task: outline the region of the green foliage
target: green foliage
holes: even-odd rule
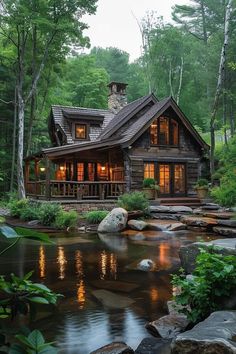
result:
[[[64,229],[70,227],[74,227],[77,225],[78,217],[78,213],[75,211],[63,211],[61,210],[56,216],[54,226],[59,229]]]
[[[20,219],[24,221],[26,221],[37,220],[38,218],[39,208],[29,203],[24,207],[23,207],[20,213]]]
[[[181,312],[187,315],[189,320],[194,323],[198,322],[206,318],[212,312],[218,310],[222,310],[222,300],[227,300],[236,290],[236,256],[222,256],[224,255],[214,253],[214,248],[209,252],[201,249],[201,253],[197,256],[196,264],[196,268],[193,273],[193,279],[191,280],[187,279],[183,273],[179,275],[173,275],[172,280],[173,285],[181,289],[181,293],[175,296],[176,303],[184,307]]]
[[[211,191],[211,195],[217,203],[218,203],[223,206],[229,207],[234,206],[236,206],[236,177],[234,171],[230,171],[220,179],[220,186],[218,187],[214,187]]]
[[[102,210],[98,210],[96,211],[92,211],[87,213],[86,215],[86,219],[89,223],[94,224],[98,224],[108,215],[108,211]]]
[[[128,211],[134,211],[139,210],[144,211],[148,209],[149,203],[144,193],[140,192],[134,192],[130,193],[126,193],[119,197],[118,202],[118,206],[123,208]]]
[[[33,273],[32,270],[22,278],[15,276],[13,273],[8,281],[5,276],[0,276],[0,302],[1,316],[9,316],[13,319],[15,317],[19,314],[26,315],[30,312],[35,313],[35,304],[51,304],[55,305],[58,299],[61,295],[54,293],[43,284],[35,283],[29,280]]]
[[[17,340],[21,343],[17,344],[13,344],[10,349],[9,354],[21,354],[25,353],[32,354],[54,354],[58,353],[56,348],[52,346],[53,342],[47,343],[46,343],[44,338],[42,334],[39,330],[34,330],[27,335],[19,334],[15,336]]]
[[[154,187],[156,183],[155,179],[151,178],[145,178],[143,181],[143,187],[146,188],[152,188]]]
[[[53,203],[42,203],[39,209],[39,219],[42,224],[46,226],[52,226],[55,222],[57,216],[62,210],[61,206],[59,204]]]
[[[220,182],[220,186],[212,189],[211,194],[214,199],[220,204],[224,206],[228,206],[228,207],[236,205],[236,172],[235,168],[236,164],[236,136],[228,142],[228,146],[222,148],[218,155],[219,161],[218,168],[214,176],[215,178],[219,178]]]
[[[14,199],[9,202],[8,207],[10,210],[10,212],[11,216],[20,218],[21,213],[24,209],[28,208],[29,202],[29,200],[28,199],[24,199],[18,200]]]
[[[209,181],[207,179],[201,178],[199,180],[198,178],[196,185],[195,183],[195,188],[202,187],[208,187],[209,185]]]

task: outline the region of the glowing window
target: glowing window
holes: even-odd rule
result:
[[[173,119],[171,119],[167,117],[161,117],[159,118],[154,120],[151,125],[150,128],[150,135],[151,145],[164,145],[177,146],[179,143],[179,127],[177,121]]]
[[[77,180],[80,181],[84,181],[84,163],[77,163]]]
[[[154,163],[145,163],[144,166],[144,178],[155,178],[155,167]]]
[[[87,137],[87,126],[84,124],[76,124],[75,127],[75,138],[78,139],[86,139]]]

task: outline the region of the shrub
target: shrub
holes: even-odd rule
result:
[[[13,199],[9,202],[8,207],[10,210],[10,215],[14,217],[20,217],[22,211],[27,208],[29,204],[29,200],[27,199],[15,200],[17,199]]]
[[[86,215],[86,219],[89,223],[94,224],[98,224],[108,215],[108,211],[99,210],[97,211],[92,211],[87,213]]]
[[[209,184],[208,180],[204,178],[200,178],[199,180],[198,178],[197,184],[196,182],[195,188],[202,187],[208,187],[209,185]]]
[[[156,184],[156,183],[155,179],[151,178],[145,178],[143,181],[143,188],[153,188]]]
[[[219,203],[220,205],[229,207],[231,206],[235,206],[236,204],[236,178],[234,172],[230,171],[224,175],[221,179],[221,182],[219,187],[212,188],[211,195],[215,200],[215,201]]]
[[[144,211],[148,208],[149,204],[149,203],[144,193],[140,192],[134,192],[130,193],[126,193],[119,197],[118,202],[118,206],[123,208],[127,210],[128,211],[132,211],[139,210]]]
[[[54,226],[59,229],[64,229],[70,227],[75,227],[77,224],[78,219],[78,215],[76,211],[72,211],[72,210],[67,212],[61,210],[56,216]]]
[[[39,209],[39,219],[42,224],[46,226],[52,226],[55,222],[57,216],[61,211],[62,209],[60,205],[55,203],[42,203]]]
[[[39,218],[39,209],[34,206],[30,204],[27,204],[26,207],[21,210],[20,215],[20,219],[24,221],[26,221],[35,220]]]
[[[185,307],[180,311],[187,315],[189,320],[194,323],[198,322],[204,319],[214,311],[223,309],[222,299],[226,299],[230,297],[230,295],[235,293],[236,289],[236,256],[222,256],[224,255],[214,253],[214,248],[208,252],[202,249],[196,261],[196,268],[193,273],[193,280],[187,280],[184,274],[178,275],[173,275],[172,284],[176,287],[180,287],[181,293],[175,296],[176,303]]]

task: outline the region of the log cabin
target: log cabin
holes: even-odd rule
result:
[[[160,187],[159,196],[173,198],[195,196],[194,185],[198,178],[202,176],[206,164],[209,147],[202,138],[181,110],[173,98],[169,97],[159,101],[152,93],[127,104],[126,83],[111,82],[108,86],[109,91],[108,100],[108,109],[99,109],[63,106],[56,105],[52,106],[49,118],[49,131],[52,147],[44,149],[40,152],[25,159],[25,179],[27,196],[50,199],[97,200],[114,199],[125,192],[142,190],[143,178],[154,178]]]

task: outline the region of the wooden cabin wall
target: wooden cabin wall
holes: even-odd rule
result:
[[[161,146],[151,146],[150,139],[149,129],[144,133],[141,136],[132,146],[128,151],[131,168],[131,187],[133,190],[142,188],[143,176],[144,162],[148,162],[185,163],[186,169],[186,175],[187,179],[186,183],[187,195],[195,195],[194,186],[200,175],[201,167],[201,161],[203,153],[200,146],[176,117],[174,117],[179,123],[179,147]]]

